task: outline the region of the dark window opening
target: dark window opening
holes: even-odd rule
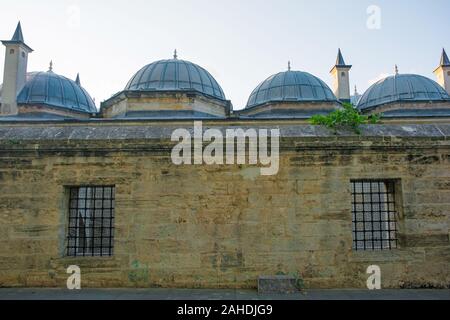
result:
[[[115,190],[115,186],[88,186],[86,187],[69,187],[69,216],[67,250],[67,256],[113,256],[114,224]]]
[[[352,188],[352,216],[353,250],[388,250],[397,248],[397,224],[396,220],[397,216],[395,193],[395,180],[360,180],[351,182]]]

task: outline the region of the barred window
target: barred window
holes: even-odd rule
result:
[[[395,180],[361,180],[357,181],[352,181],[352,212],[353,250],[389,250],[397,247],[397,241],[396,234],[397,230],[396,215],[395,184]]]
[[[67,247],[67,256],[111,256],[113,252],[114,228],[115,186],[87,186],[85,187],[70,187],[68,236]]]

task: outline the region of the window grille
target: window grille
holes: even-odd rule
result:
[[[86,187],[70,187],[68,236],[67,247],[67,256],[111,256],[113,252],[114,228],[115,187],[111,186],[88,186]]]
[[[352,215],[353,247],[354,250],[389,250],[397,247],[397,228],[396,217],[395,184],[395,180],[360,180],[351,182],[352,188]]]

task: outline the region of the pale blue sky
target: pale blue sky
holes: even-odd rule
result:
[[[357,85],[361,94],[372,80],[393,72],[394,64],[398,64],[401,73],[417,73],[435,79],[432,72],[438,64],[442,47],[450,54],[450,1],[372,0],[309,1],[295,0],[192,0],[174,1],[160,0],[98,1],[2,0],[0,14],[0,39],[10,39],[18,20],[22,22],[25,42],[35,50],[29,57],[29,71],[47,70],[49,61],[53,59],[55,72],[74,79],[79,71],[82,84],[96,100],[97,104],[124,88],[130,77],[143,66],[155,60],[171,58],[174,48],[178,49],[180,59],[192,61],[207,69],[217,80],[236,109],[244,107],[250,92],[263,80],[273,74],[287,69],[287,61],[291,60],[293,69],[310,72],[331,85],[329,72],[335,61],[337,48],[341,47],[346,62],[353,65],[351,72],[351,86]],[[367,7],[375,5],[381,9],[381,29],[367,28]],[[3,61],[0,65],[0,77],[3,78]],[[5,56],[3,46],[0,52],[1,60]]]

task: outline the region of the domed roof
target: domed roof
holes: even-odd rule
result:
[[[372,108],[384,104],[395,102],[433,101],[450,101],[450,97],[440,85],[434,81],[421,75],[409,74],[397,74],[381,80],[372,85],[362,96],[358,102],[357,106],[360,110]]]
[[[93,113],[91,112],[97,112],[95,104],[87,91],[74,81],[50,71],[45,72],[38,72],[27,74],[27,81],[24,87],[20,92],[17,98],[17,104],[43,104],[51,106],[65,108],[77,111]]]
[[[301,102],[337,101],[336,97],[328,86],[323,81],[311,74],[306,72],[289,70],[289,71],[277,73],[268,78],[256,87],[251,94],[248,100],[246,108],[252,107],[270,102],[284,102],[288,101]]]
[[[188,61],[180,60],[175,57],[174,59],[156,61],[143,67],[132,77],[126,86],[125,90],[148,91],[194,91],[223,100],[225,100],[225,96],[220,86],[208,71],[197,65]]]

